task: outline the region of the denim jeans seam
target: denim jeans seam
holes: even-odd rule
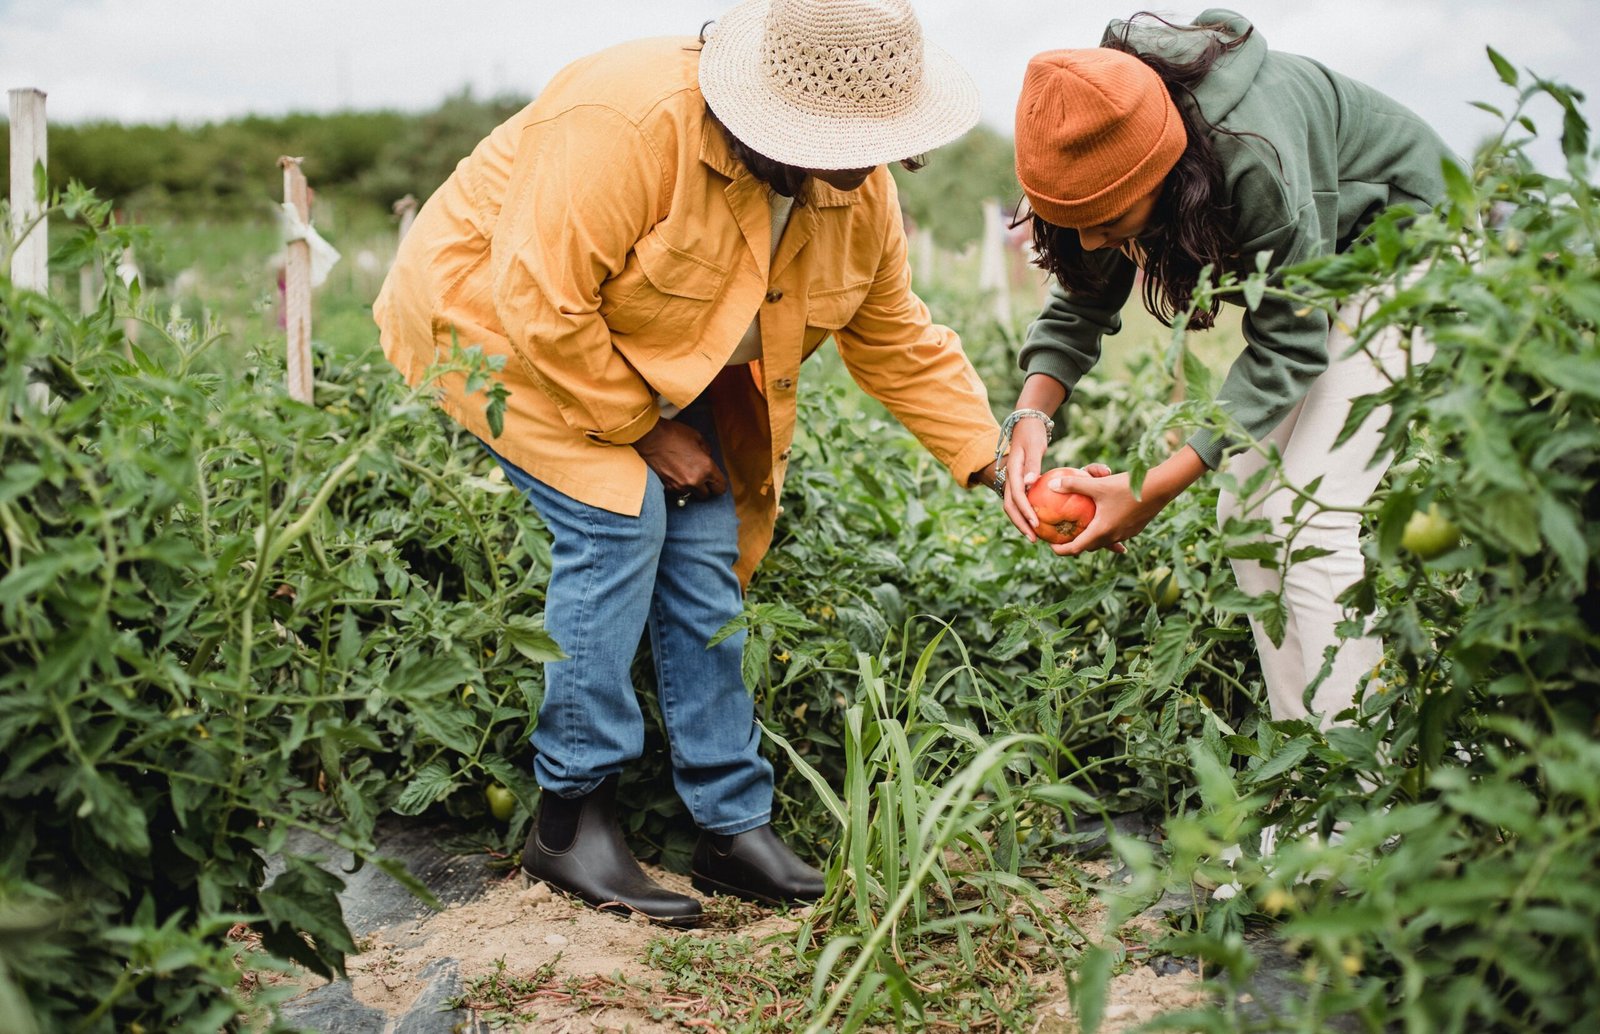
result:
[[[676,684],[676,675],[673,670],[672,651],[654,649],[657,668],[657,699],[662,711],[663,724],[666,730],[669,760],[675,770],[687,767],[680,752],[678,742],[671,732],[674,726],[671,715],[676,709],[676,694],[673,688]],[[658,594],[653,594],[651,604],[654,627],[659,631],[664,609]]]
[[[568,713],[563,738],[563,747],[568,751],[569,757],[580,756],[588,757],[589,753],[581,742],[583,729],[588,724],[582,711],[580,694],[570,694],[567,703]],[[578,616],[578,627],[587,627],[595,580],[598,574],[598,565],[589,562],[585,567],[585,582],[580,596],[581,604]],[[591,636],[579,636],[579,645],[570,662],[578,666],[590,648]],[[592,556],[596,549],[595,535],[592,527],[585,526],[583,530],[587,555]]]
[[[719,823],[717,828],[704,827],[705,832],[720,835],[735,835],[755,829],[770,823],[772,811],[768,808],[737,820]]]

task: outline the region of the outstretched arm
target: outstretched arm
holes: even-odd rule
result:
[[[1185,445],[1179,451],[1149,471],[1137,496],[1132,492],[1129,474],[1123,473],[1104,477],[1086,476],[1066,476],[1051,478],[1053,490],[1085,494],[1094,500],[1097,509],[1088,526],[1070,542],[1051,546],[1060,555],[1075,556],[1093,549],[1116,548],[1142,531],[1155,516],[1209,469],[1192,446]]]

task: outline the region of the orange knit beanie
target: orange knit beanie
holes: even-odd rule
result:
[[[1157,72],[1132,55],[1104,48],[1044,51],[1029,62],[1017,108],[1015,129],[1016,173],[1035,213],[1053,225],[1079,229],[1114,220],[1161,183],[1186,148],[1184,123]]]

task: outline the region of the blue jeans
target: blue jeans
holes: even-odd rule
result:
[[[531,741],[536,750],[535,775],[542,789],[567,797],[588,793],[643,752],[644,722],[629,672],[642,635],[648,628],[677,792],[702,830],[724,834],[744,832],[769,822],[773,792],[773,768],[760,754],[753,699],[742,678],[743,631],[709,648],[710,637],[742,611],[741,589],[732,567],[737,557],[738,523],[731,494],[677,505],[651,470],[641,512],[636,518],[583,504],[532,477],[490,449],[514,486],[524,493],[544,520],[552,536],[552,570],[547,590],[545,624],[568,658],[545,664],[545,693]],[[701,399],[675,418],[700,430],[722,465],[709,404]]]

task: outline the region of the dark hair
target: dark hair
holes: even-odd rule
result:
[[[1187,142],[1183,152],[1161,186],[1150,221],[1136,242],[1144,272],[1142,299],[1147,310],[1168,327],[1191,308],[1202,270],[1209,266],[1213,279],[1236,250],[1222,167],[1208,136],[1213,132],[1243,135],[1211,125],[1193,101],[1193,90],[1226,54],[1243,45],[1253,32],[1253,28],[1231,41],[1207,32],[1207,41],[1194,58],[1180,63],[1155,54],[1140,52],[1129,39],[1137,18],[1152,18],[1180,31],[1203,31],[1220,27],[1213,25],[1177,26],[1145,11],[1126,21],[1119,34],[1101,45],[1136,57],[1157,73],[1182,117]],[[1076,229],[1056,227],[1034,213],[1032,217],[1036,264],[1056,277],[1066,290],[1092,293],[1106,288],[1104,268],[1088,261]],[[1220,302],[1215,298],[1189,315],[1188,329],[1204,329],[1213,326]]]

